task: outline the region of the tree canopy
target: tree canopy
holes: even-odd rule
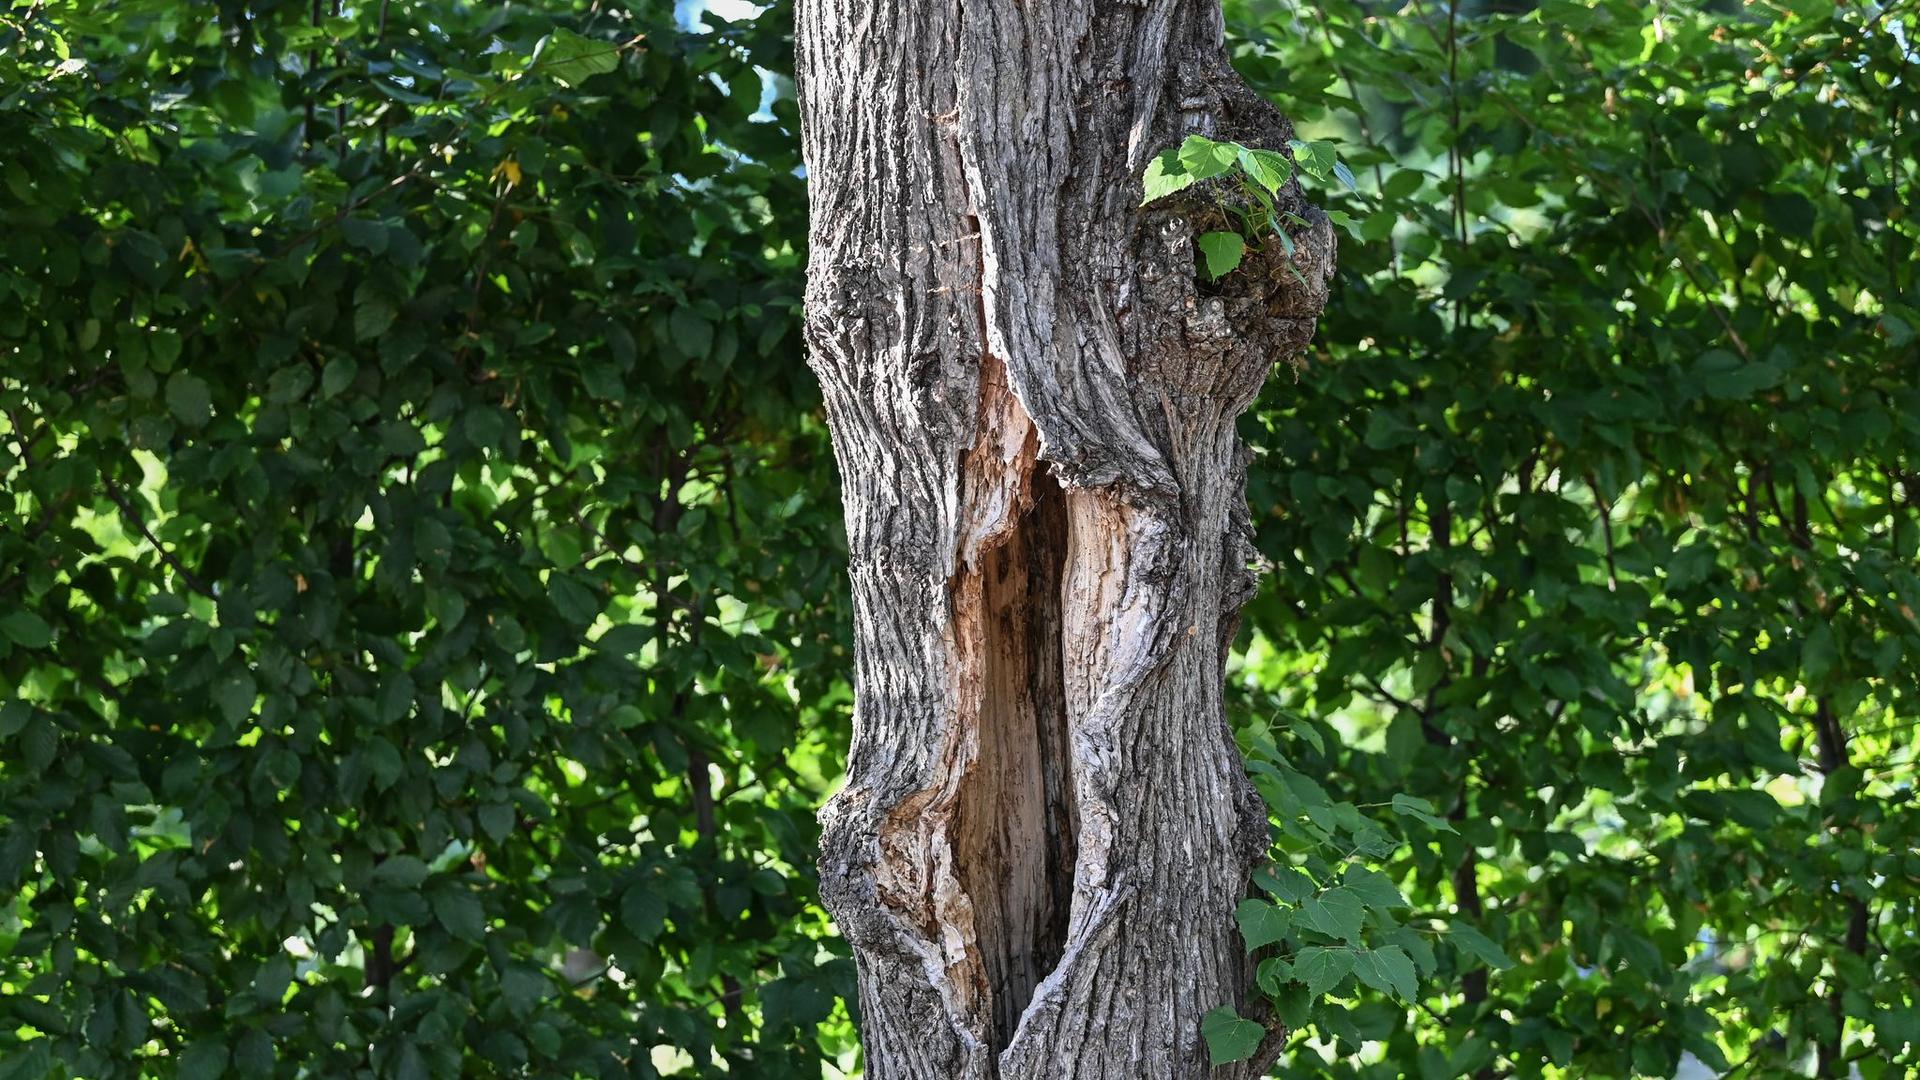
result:
[[[1914,804],[1914,725],[1920,721],[1920,353],[1915,347],[1916,63],[1913,16],[1867,5],[1409,4],[1390,19],[1345,0],[1313,5],[1236,4],[1243,70],[1347,145],[1360,190],[1339,203],[1362,222],[1300,385],[1267,395],[1250,482],[1260,545],[1274,566],[1241,667],[1253,755],[1289,770],[1275,810],[1313,816],[1321,799],[1365,805],[1401,791],[1428,800],[1452,827],[1419,837],[1383,868],[1408,899],[1407,926],[1463,917],[1480,931],[1423,954],[1417,1005],[1366,990],[1312,1011],[1317,1049],[1293,1056],[1302,1075],[1674,1075],[1685,1056],[1718,1074],[1783,1075],[1853,1063],[1866,1077],[1905,1075],[1920,1058],[1920,817]]]
[[[841,1076],[859,1071],[850,960],[815,896],[813,813],[843,769],[852,665],[834,465],[797,332],[806,229],[792,85],[791,7],[548,0],[530,4],[15,0],[0,14],[0,967],[0,1080],[137,1076]],[[1351,224],[1313,355],[1273,383],[1242,427],[1264,580],[1230,662],[1233,711],[1277,841],[1240,922],[1289,1037],[1287,1076],[1905,1075],[1920,1065],[1920,761],[1920,265],[1915,258],[1917,21],[1897,4],[1606,0],[1230,0],[1235,64],[1352,171],[1314,194]],[[1241,1055],[1252,1025],[1228,1012],[1208,1020],[1216,1059]]]
[[[803,216],[791,102],[762,89],[789,54],[783,17],[689,25],[657,6],[189,4],[15,4],[0,31],[6,234],[0,240],[0,415],[5,415],[0,820],[0,1075],[580,1075],[632,1075],[679,1062],[751,1057],[756,1075],[818,1075],[819,1037],[847,975],[809,884],[813,809],[837,765],[846,696],[832,479],[794,329]]]

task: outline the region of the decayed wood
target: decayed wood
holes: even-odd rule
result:
[[[1221,223],[1206,185],[1176,203],[1139,208],[1140,176],[1150,157],[1193,131],[1283,149],[1291,127],[1239,83],[1224,61],[1217,1],[801,0],[797,12],[798,70],[812,216],[806,326],[811,362],[821,381],[843,481],[857,627],[856,719],[847,785],[823,813],[822,892],[857,954],[869,1076],[889,1079],[1257,1076],[1261,1063],[1209,1073],[1198,1020],[1212,1006],[1242,1003],[1251,971],[1231,914],[1268,842],[1265,813],[1239,765],[1222,706],[1222,662],[1251,582],[1243,455],[1233,427],[1274,364],[1302,351],[1324,302],[1333,243],[1323,218],[1289,189],[1283,202],[1308,220],[1291,259],[1270,243],[1215,288],[1196,280],[1193,235]]]

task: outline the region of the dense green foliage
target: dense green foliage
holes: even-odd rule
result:
[[[1674,1075],[1686,1054],[1718,1073],[1905,1076],[1920,1062],[1920,831],[1913,735],[1920,708],[1920,273],[1911,218],[1920,117],[1913,13],[1829,3],[1390,5],[1235,3],[1242,69],[1355,166],[1363,194],[1332,200],[1361,221],[1369,243],[1349,245],[1312,367],[1296,386],[1272,388],[1250,433],[1262,454],[1250,491],[1264,551],[1275,564],[1237,680],[1248,691],[1249,745],[1320,781],[1277,791],[1279,808],[1424,796],[1459,830],[1431,832],[1386,865],[1412,930],[1471,920],[1495,946],[1459,934],[1419,960],[1423,989],[1413,1007],[1349,978],[1317,1010],[1283,986],[1282,1002],[1309,1025],[1285,1063],[1288,1076]],[[1320,938],[1299,932],[1269,949],[1283,956]]]
[[[677,20],[665,2],[372,3],[13,0],[0,15],[0,1073],[0,1078],[159,1076],[817,1076],[854,1068],[846,958],[812,895],[813,810],[840,768],[849,672],[833,472],[795,330],[804,230],[784,2],[745,22]],[[1310,365],[1277,378],[1244,430],[1260,454],[1249,488],[1270,573],[1230,672],[1246,746],[1287,857],[1241,914],[1281,1014],[1296,1024],[1287,1076],[1672,1076],[1684,1064],[1752,1076],[1843,1070],[1894,1078],[1920,1065],[1920,833],[1912,733],[1920,711],[1920,307],[1912,220],[1920,115],[1913,17],[1857,4],[1233,2],[1228,7],[1241,70],[1352,166],[1359,191],[1315,190],[1359,224]],[[1258,1028],[1217,1014],[1209,1037],[1230,1050]]]
[[[0,418],[0,746],[0,1076],[324,1076],[651,1075],[651,1066],[719,1059],[757,1076],[820,1075],[822,1021],[849,974],[811,893],[812,812],[837,765],[846,698],[832,473],[795,327],[804,214],[791,100],[759,114],[764,69],[787,66],[786,16],[687,31],[659,4],[359,4],[325,13],[303,1],[13,3],[0,28]]]

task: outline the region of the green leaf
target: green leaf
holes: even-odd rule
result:
[[[1476,1033],[1463,1040],[1449,1056],[1449,1067],[1452,1075],[1457,1077],[1470,1075],[1492,1061],[1494,1055],[1492,1047],[1485,1038]],[[1672,1076],[1672,1060],[1665,1060],[1650,1071],[1649,1075],[1660,1076]],[[1639,1049],[1650,1045],[1652,1040],[1642,1039],[1634,1042],[1636,1066],[1641,1063]]]
[[[1324,754],[1326,750],[1322,735],[1311,722],[1302,719],[1291,722],[1287,729],[1289,735],[1309,745],[1317,753]]]
[[[1725,1075],[1730,1068],[1730,1062],[1713,1038],[1701,1033],[1689,1032],[1682,1036],[1682,1047],[1692,1053],[1717,1076]]]
[[[252,675],[244,668],[229,673],[217,681],[213,688],[214,701],[226,723],[230,725],[238,725],[251,715],[258,691]]]
[[[563,28],[554,30],[541,44],[537,51],[536,70],[568,86],[576,86],[595,75],[612,72],[618,66],[620,46],[612,42],[589,39]]]
[[[490,804],[481,807],[476,813],[480,826],[489,837],[497,843],[503,843],[511,836],[515,819],[514,808],[508,804]]]
[[[356,361],[348,357],[335,357],[327,362],[323,370],[321,380],[321,394],[323,398],[335,397],[348,388],[354,381],[358,368]]]
[[[712,323],[689,308],[683,306],[675,309],[669,319],[675,346],[685,355],[691,358],[705,357],[713,347],[714,329]]]
[[[43,721],[27,728],[21,738],[21,750],[20,759],[26,766],[29,773],[48,768],[59,750],[61,729],[53,723]],[[24,829],[15,836],[28,836]]]
[[[386,299],[369,298],[359,302],[354,311],[354,332],[356,341],[367,341],[378,338],[387,332],[394,322],[398,313],[397,307]]]
[[[1342,883],[1356,895],[1365,907],[1376,910],[1384,910],[1409,907],[1409,903],[1396,885],[1383,872],[1357,865],[1350,865],[1343,874]]]
[[[1181,162],[1177,149],[1168,149],[1150,161],[1145,171],[1143,181],[1143,206],[1191,186],[1198,178],[1188,172]]]
[[[1430,936],[1410,927],[1401,926],[1384,934],[1385,940],[1400,947],[1411,959],[1417,971],[1431,974],[1437,969],[1437,958],[1433,949]]]
[[[548,977],[540,972],[518,965],[507,968],[502,977],[502,992],[510,1010],[517,1016],[524,1016],[536,1004],[550,994],[553,986]]]
[[[436,920],[450,933],[461,940],[478,941],[484,936],[486,925],[484,909],[476,894],[463,886],[450,884],[433,892],[429,898]]]
[[[1350,237],[1356,241],[1365,242],[1363,223],[1355,219],[1343,211],[1337,210],[1326,210],[1326,215],[1331,223],[1347,232]]]
[[[1297,916],[1299,922],[1326,935],[1342,939],[1351,944],[1358,944],[1365,915],[1365,908],[1357,894],[1346,886],[1339,886],[1303,901]]]
[[[1728,817],[1751,828],[1762,829],[1772,826],[1782,812],[1781,805],[1765,790],[1730,789],[1706,794],[1711,795],[1726,811]]]
[[[389,231],[385,222],[375,219],[349,217],[342,222],[343,234],[348,243],[374,255],[379,255],[386,251],[389,239]]]
[[[1209,277],[1216,280],[1235,269],[1241,263],[1245,249],[1245,242],[1238,233],[1227,231],[1210,231],[1200,235],[1196,241],[1203,255]]]
[[[233,1066],[241,1075],[249,1077],[271,1076],[276,1057],[275,1047],[270,1036],[264,1031],[257,1029],[249,1029],[239,1036],[233,1055]]]
[[[1236,160],[1245,174],[1271,196],[1277,195],[1278,191],[1292,175],[1292,162],[1284,155],[1271,150],[1242,148]]]
[[[413,707],[415,696],[415,686],[405,671],[397,671],[388,675],[381,687],[376,703],[376,716],[382,724],[393,724],[405,718]]]
[[[1401,793],[1396,793],[1391,800],[1392,809],[1399,814],[1411,817],[1429,826],[1448,833],[1456,832],[1452,824],[1435,814],[1432,804],[1426,800]]]
[[[379,425],[378,436],[382,446],[390,454],[406,457],[420,453],[426,446],[424,436],[413,424],[404,420],[392,420]]]
[[[397,748],[385,738],[375,737],[365,740],[359,751],[364,757],[378,789],[384,790],[396,783],[405,770],[404,762]]]
[[[463,424],[468,439],[477,447],[490,448],[499,446],[506,430],[507,424],[506,416],[501,410],[487,406],[478,406],[469,409],[465,414]]]
[[[1288,932],[1293,914],[1263,900],[1250,898],[1241,902],[1236,911],[1236,918],[1249,950],[1256,950],[1264,946],[1284,939]]]
[[[1770,365],[1746,361],[1732,352],[1722,349],[1712,349],[1701,355],[1692,367],[1692,377],[1707,396],[1722,399],[1743,400],[1751,397],[1760,390],[1777,385],[1781,373]]]
[[[413,1041],[409,1040],[401,1044],[393,1066],[393,1080],[432,1080],[432,1073],[421,1050]]]
[[[31,649],[43,648],[50,643],[52,630],[48,623],[34,612],[22,609],[17,609],[0,617],[0,635],[17,645]]]
[[[1292,139],[1287,143],[1301,169],[1318,180],[1325,181],[1331,173],[1337,161],[1337,155],[1332,143],[1325,141],[1307,141]]]
[[[1406,953],[1396,946],[1389,945],[1378,949],[1357,951],[1354,955],[1353,973],[1364,983],[1374,989],[1393,993],[1405,1001],[1413,1001],[1417,993],[1417,985],[1413,963]]]
[[[253,982],[253,989],[256,997],[262,1004],[277,1007],[283,999],[293,980],[292,960],[283,953],[269,959],[257,969]]]
[[[1337,986],[1354,968],[1354,953],[1351,949],[1308,946],[1300,950],[1293,963],[1294,977],[1304,983],[1310,996],[1318,997]]]
[[[1456,919],[1451,921],[1448,937],[1455,945],[1476,957],[1492,969],[1503,970],[1514,966],[1513,962],[1499,946],[1474,926],[1464,921]]]
[[[0,1080],[43,1080],[50,1076],[65,1074],[66,1070],[55,1071],[52,1058],[53,1039],[39,1038],[11,1047],[9,1053],[0,1058]]]
[[[314,383],[314,375],[312,367],[305,363],[298,362],[281,367],[269,380],[267,395],[268,400],[278,404],[289,404],[304,396]]]
[[[199,1038],[181,1054],[179,1062],[180,1076],[213,1080],[223,1075],[227,1070],[230,1058],[229,1048],[216,1036]]]
[[[1541,1032],[1541,1040],[1548,1050],[1549,1058],[1554,1064],[1564,1067],[1572,1063],[1573,1039],[1571,1034],[1557,1025],[1548,1025]]]
[[[1208,1012],[1202,1019],[1201,1030],[1209,1051],[1210,1062],[1214,1067],[1251,1058],[1258,1049],[1265,1033],[1261,1025],[1240,1017],[1231,1006],[1221,1006]]]
[[[206,381],[183,370],[174,373],[168,378],[165,389],[165,397],[169,410],[181,424],[194,428],[202,426],[212,418],[212,406],[209,387]]]
[[[1824,623],[1819,623],[1807,629],[1801,645],[1801,665],[1805,678],[1817,681],[1831,669],[1837,657],[1837,645],[1830,626]]]
[[[418,888],[429,875],[429,868],[423,860],[411,855],[398,855],[389,857],[377,865],[373,872],[373,879],[376,884],[388,887],[407,889]]]
[[[1294,980],[1292,964],[1288,960],[1277,957],[1271,957],[1261,962],[1257,971],[1256,982],[1263,991],[1270,995],[1277,995],[1283,992],[1286,984]]]
[[[1178,151],[1178,159],[1187,172],[1196,179],[1205,179],[1223,174],[1233,167],[1242,148],[1232,142],[1219,142],[1197,134],[1187,136]]]
[[[1873,1024],[1877,1040],[1891,1050],[1905,1044],[1912,1044],[1916,1049],[1920,1049],[1920,1005],[1908,1005],[1903,1007],[1881,1009],[1874,1015]]]
[[[169,329],[159,329],[149,336],[149,364],[156,373],[166,373],[171,371],[181,352],[183,343],[179,334]]]
[[[35,716],[35,709],[25,702],[15,699],[0,702],[0,739],[9,738],[23,729]],[[4,627],[5,620],[0,618],[0,627]]]
[[[1382,191],[1384,197],[1390,199],[1402,199],[1412,195],[1422,187],[1428,178],[1422,170],[1409,168],[1396,170],[1385,182]]]
[[[641,941],[652,941],[663,930],[666,913],[666,906],[663,900],[646,882],[642,881],[629,886],[622,895],[620,911],[623,925]]]
[[[1264,868],[1253,875],[1254,882],[1261,888],[1284,901],[1296,904],[1314,893],[1318,887],[1313,880],[1299,870],[1289,867]]]
[[[557,571],[548,576],[548,587],[556,608],[563,618],[576,625],[584,626],[592,622],[600,613],[604,603],[595,593],[569,575]]]

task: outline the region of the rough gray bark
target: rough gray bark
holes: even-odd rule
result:
[[[1291,126],[1241,85],[1224,60],[1217,0],[799,0],[798,69],[812,220],[806,327],[843,478],[857,634],[857,707],[847,785],[823,813],[822,892],[857,955],[868,1074],[876,1080],[1258,1076],[1262,1061],[1209,1074],[1198,1021],[1211,1007],[1243,1003],[1251,972],[1232,914],[1268,841],[1265,811],[1242,770],[1222,707],[1222,662],[1253,577],[1243,490],[1245,455],[1233,427],[1275,363],[1299,355],[1325,302],[1333,239],[1324,219],[1289,189],[1283,201],[1306,219],[1291,260],[1270,243],[1216,287],[1197,280],[1192,237],[1223,222],[1206,184],[1174,204],[1137,207],[1148,159],[1193,131],[1283,150]]]

